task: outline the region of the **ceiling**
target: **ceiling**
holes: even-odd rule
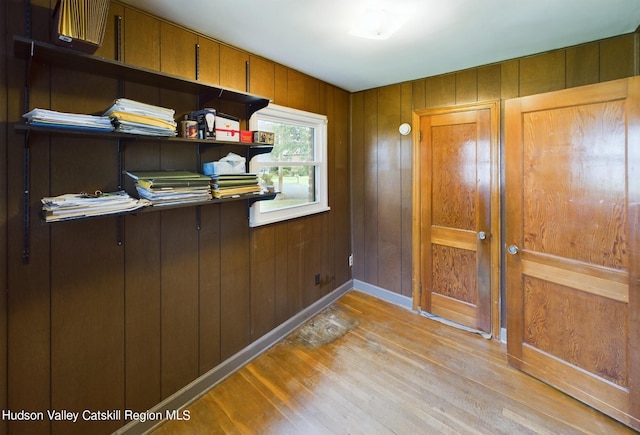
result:
[[[348,91],[353,92],[488,64],[632,32],[640,25],[640,0],[365,0],[191,0],[187,1],[163,0],[123,0],[128,4],[200,33],[320,79]],[[349,34],[361,15],[374,4],[404,19],[404,25],[386,40],[364,39]]]

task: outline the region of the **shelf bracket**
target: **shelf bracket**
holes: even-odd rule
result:
[[[23,264],[28,264],[30,260],[30,190],[30,145],[29,147],[30,136],[27,132],[24,137],[23,162]]]
[[[197,42],[195,45],[195,80],[199,80],[200,78],[200,46]]]

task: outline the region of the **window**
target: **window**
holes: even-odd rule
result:
[[[255,156],[250,163],[250,171],[257,174],[263,188],[278,192],[274,200],[258,201],[251,206],[250,223],[252,227],[308,215],[329,210],[328,203],[327,162],[327,117],[321,115],[270,104],[269,106],[254,113],[250,120],[250,130],[274,132],[274,145],[272,153]]]

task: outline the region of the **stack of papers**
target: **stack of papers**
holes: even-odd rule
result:
[[[218,198],[226,198],[237,197],[246,194],[260,194],[262,190],[259,184],[258,178],[256,174],[244,173],[239,174],[220,174],[211,176],[212,184],[213,187],[212,192],[213,197]]]
[[[65,194],[54,197],[45,197],[41,200],[46,221],[50,222],[82,218],[84,217],[105,215],[131,211],[150,205],[148,201],[133,198],[123,191],[116,191],[118,192],[89,194],[81,193]]]
[[[112,132],[114,128],[108,116],[100,116],[60,112],[51,110],[36,108],[23,115],[29,125],[59,128],[63,128],[87,131]]]
[[[212,196],[211,193],[210,178],[201,174],[189,171],[138,171],[126,173],[136,181],[136,189],[140,198],[149,200],[154,206],[173,205],[197,202],[203,202],[211,200]]]
[[[151,105],[128,99],[121,98],[114,101],[114,104],[103,114],[112,120],[113,124],[118,132],[142,135],[163,136],[175,136],[177,124],[174,119],[175,111],[172,109]]]

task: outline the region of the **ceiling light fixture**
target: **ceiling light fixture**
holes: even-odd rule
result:
[[[355,28],[348,33],[351,35],[364,38],[382,40],[387,39],[401,27],[404,23],[405,19],[399,15],[390,12],[384,9],[367,9],[359,19]]]

